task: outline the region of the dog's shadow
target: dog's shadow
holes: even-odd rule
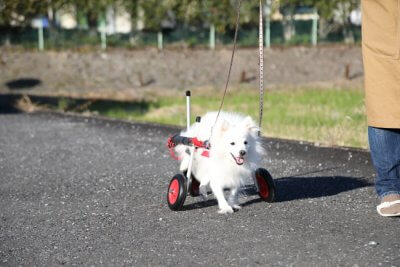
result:
[[[275,180],[276,193],[275,202],[284,202],[305,199],[319,198],[323,197],[336,195],[343,192],[365,187],[372,186],[373,184],[365,179],[353,177],[339,176],[321,176],[317,177],[287,177],[276,179]],[[254,185],[244,189],[244,193],[247,195],[253,195],[257,194]],[[245,206],[255,202],[261,201],[261,199],[256,199],[246,202],[241,206]]]
[[[322,176],[318,177],[287,177],[276,179],[274,180],[276,189],[275,192],[276,195],[275,202],[284,202],[298,200],[302,199],[317,198],[336,195],[343,192],[365,187],[372,186],[373,184],[365,179],[353,177],[337,176]],[[206,201],[201,201],[184,206],[183,210],[189,210],[210,207],[218,204],[215,198],[211,198]],[[244,187],[241,194],[248,196],[253,196],[258,194],[254,185],[251,184]],[[259,198],[253,198],[241,204],[242,207],[248,206],[263,201]]]
[[[215,206],[218,204],[217,200],[211,196],[208,196],[210,197],[206,200],[204,201],[203,199],[202,201],[200,197],[196,197],[201,201],[193,203],[183,206],[182,211],[186,211],[190,210],[206,208],[208,207]]]

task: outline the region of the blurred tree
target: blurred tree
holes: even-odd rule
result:
[[[243,25],[249,24],[250,25],[258,25],[259,21],[259,1],[255,0],[245,1],[247,0],[242,0],[241,9],[240,20],[240,24]],[[263,12],[265,12],[266,2],[266,0],[261,0],[262,4],[264,8]]]
[[[28,0],[2,0],[0,3],[0,23],[8,25],[27,25],[31,20],[39,15],[43,15],[46,14],[49,2],[48,1]]]
[[[211,24],[215,26],[217,32],[223,33],[225,31],[234,29],[235,26],[238,1],[236,0],[201,1],[195,0],[180,0],[176,7],[177,14],[180,20],[188,25],[202,27],[211,25]],[[249,23],[258,21],[258,1],[242,1],[240,23]]]
[[[122,0],[122,4],[130,14],[132,19],[133,24],[139,29],[144,28],[148,30],[157,31],[161,31],[166,24],[173,23],[175,19],[174,10],[180,0]]]
[[[305,1],[293,0],[284,0],[280,1],[280,6],[279,10],[282,15],[282,19],[283,35],[285,42],[289,41],[295,34],[296,33],[295,28],[294,17],[296,9],[300,6],[304,4]]]
[[[116,1],[110,0],[64,0],[66,1],[71,5],[75,6],[78,13],[85,14],[87,21],[88,26],[91,31],[95,32],[98,25],[98,23],[100,19],[104,19],[105,13],[108,6],[113,4]]]
[[[352,11],[360,7],[360,0],[333,0],[329,1],[317,0],[304,0],[305,4],[312,6],[316,9],[320,17],[319,28],[319,33],[320,37],[325,38],[333,30],[338,29],[342,31],[344,36],[345,42],[351,43],[354,42],[354,35],[349,17],[351,12]]]
[[[84,17],[88,27],[94,32],[97,27],[99,19],[105,15],[108,6],[121,6],[131,14],[133,24],[142,28],[155,31],[159,31],[167,25],[174,27],[177,21],[192,27],[208,27],[213,24],[218,33],[234,30],[238,0],[0,0],[0,24],[27,25],[34,18],[41,15],[49,18],[50,31],[55,25],[57,11],[70,7],[78,13],[78,19]],[[297,8],[304,5],[315,8],[320,16],[319,27],[319,35],[323,38],[333,30],[342,30],[345,40],[349,42],[354,40],[352,29],[349,19],[350,12],[360,6],[360,0],[279,0],[274,0],[274,4],[279,2],[279,8],[283,16],[284,37],[287,41],[295,34],[294,17]],[[242,0],[240,25],[255,25],[258,21],[258,0]]]
[[[282,22],[287,35],[285,39],[290,38],[294,33],[293,15],[298,7],[303,6],[311,7],[316,9],[320,17],[319,32],[320,37],[324,38],[334,29],[340,28],[342,31],[346,42],[354,42],[354,35],[349,18],[351,11],[360,7],[360,0],[332,0],[328,1],[322,0],[305,0],[301,1],[297,0],[280,0],[280,10],[284,17]]]
[[[140,0],[121,0],[122,5],[124,6],[126,11],[130,14],[132,22],[132,28],[135,28],[135,25],[137,25],[138,14],[139,12],[139,8],[138,8]]]
[[[216,32],[224,32],[229,29],[233,29],[235,27],[237,6],[237,1],[223,0],[217,1],[204,1],[205,4],[204,9],[206,13],[204,18],[205,18],[207,23],[215,25]]]
[[[87,15],[88,21],[90,27],[96,27],[98,18],[105,13],[106,7],[117,1],[113,0],[0,0],[0,14],[1,20],[5,23],[10,24],[14,22],[23,25],[30,22],[34,18],[40,15],[46,16],[49,18],[50,26],[55,25],[55,12],[66,6],[75,6],[78,11]]]
[[[342,30],[344,36],[345,42],[350,43],[354,43],[354,33],[351,26],[350,18],[350,12],[360,7],[360,0],[333,0],[329,1],[315,0],[308,0],[318,11],[320,15],[320,28],[319,32],[322,37],[326,37],[328,33],[338,25]]]

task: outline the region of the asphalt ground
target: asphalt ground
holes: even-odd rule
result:
[[[305,143],[272,139],[263,140],[268,152],[263,165],[274,176],[277,188],[277,202],[267,203],[260,201],[250,182],[239,199],[244,208],[230,215],[217,214],[217,204],[212,195],[204,202],[199,198],[187,197],[183,211],[173,212],[167,206],[166,197],[168,182],[178,170],[178,163],[171,159],[165,145],[167,137],[178,132],[178,128],[47,113],[2,113],[0,117],[0,266],[50,266],[67,265],[144,266],[197,265],[220,266],[400,266],[400,221],[396,218],[382,218],[376,212],[377,199],[373,187],[374,174],[369,155],[366,151],[318,147]]]

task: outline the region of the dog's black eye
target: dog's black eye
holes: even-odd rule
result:
[[[246,141],[244,141],[244,144],[247,145],[249,143]]]
[[[235,145],[235,142],[232,142],[229,144],[234,145]]]

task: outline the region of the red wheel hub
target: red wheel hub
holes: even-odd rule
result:
[[[263,175],[258,174],[257,176],[256,174],[257,184],[258,182],[259,192],[260,196],[264,199],[268,198],[269,194],[269,187],[266,181],[262,176]]]
[[[170,184],[168,194],[168,201],[172,204],[173,204],[177,201],[179,194],[179,189],[180,191],[179,184],[179,183],[177,179],[174,179]]]

